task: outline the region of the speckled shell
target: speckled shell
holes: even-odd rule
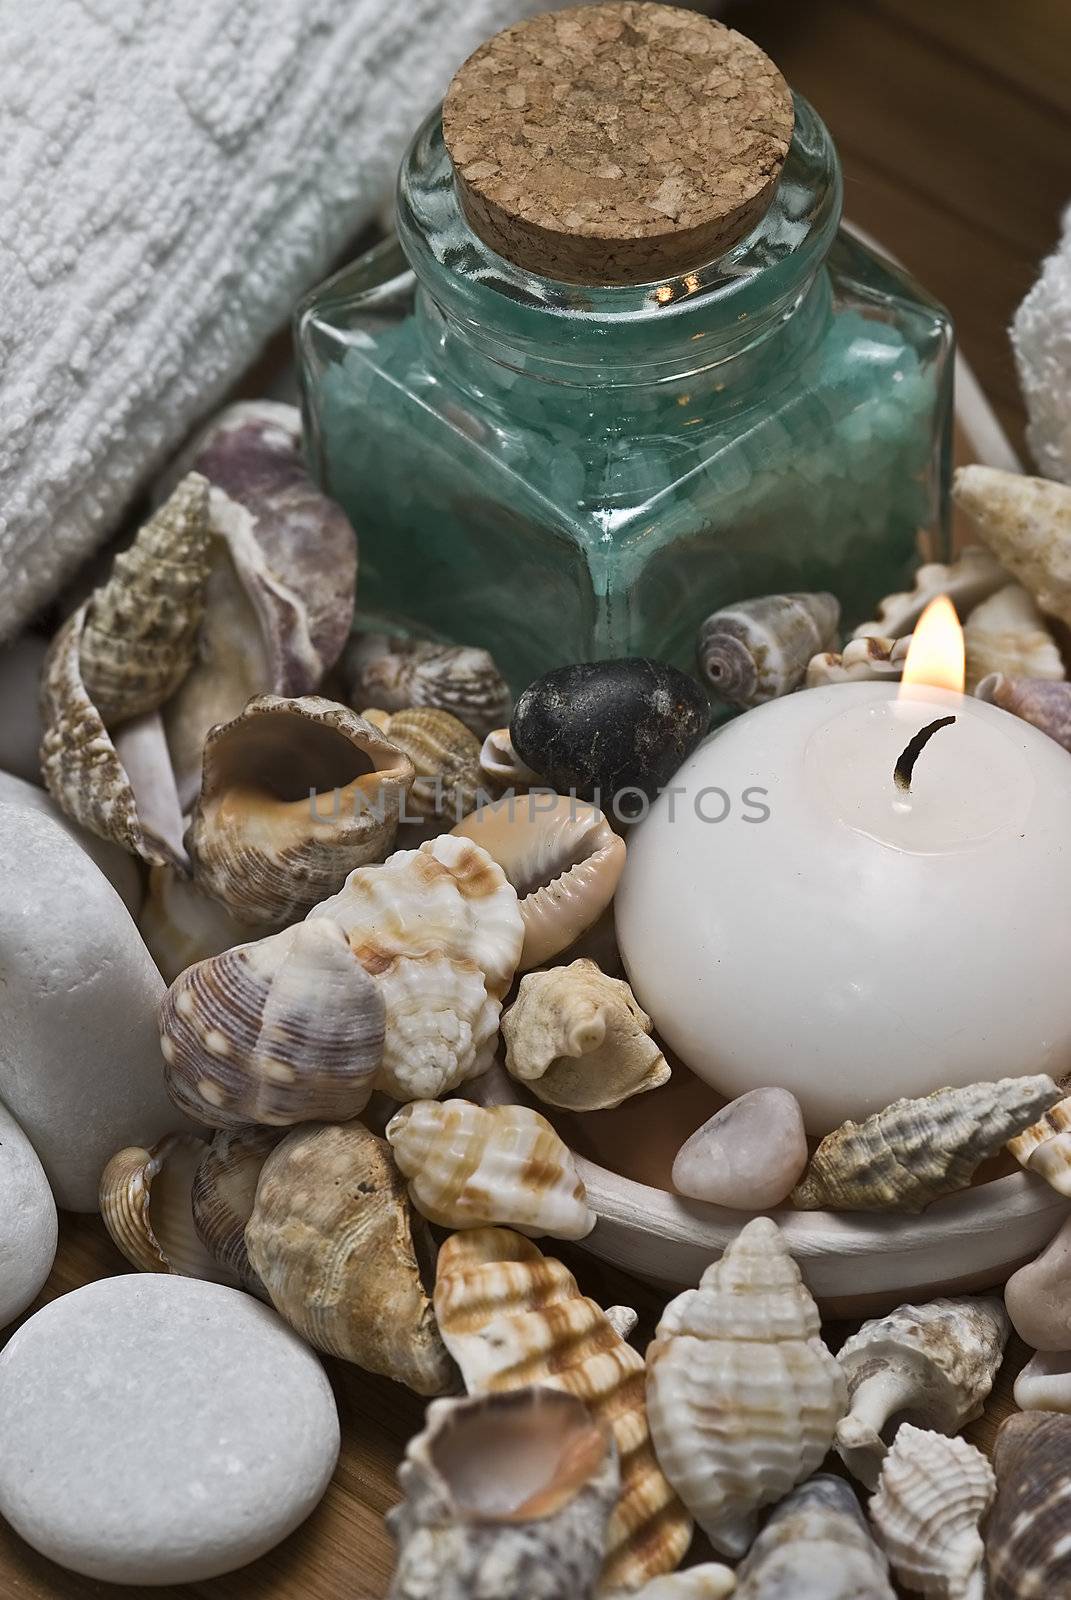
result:
[[[953,1434],[980,1415],[1003,1356],[1011,1325],[999,1298],[938,1299],[923,1306],[904,1305],[882,1318],[870,1320],[843,1345],[837,1357],[848,1381],[849,1411],[837,1428],[836,1449],[853,1475],[873,1490],[896,1428],[905,1422],[946,1434]]]
[[[542,792],[524,797],[508,796],[473,813],[452,830],[455,836],[474,840],[498,862],[519,896],[525,943],[519,965],[524,972],[569,949],[597,920],[611,902],[624,867],[626,846],[597,807],[570,798]]]
[[[942,1196],[968,1186],[976,1168],[1061,1097],[1053,1079],[1038,1075],[940,1090],[920,1099],[901,1099],[860,1123],[849,1121],[822,1140],[803,1179],[791,1195],[792,1203],[803,1210],[872,1210],[917,1213]]]
[[[950,1438],[906,1424],[900,1427],[882,1468],[878,1489],[868,1508],[882,1545],[900,1582],[914,1593],[941,1600],[984,1600],[984,1547],[979,1528],[995,1493],[995,1476],[985,1456],[962,1438]]]
[[[1071,683],[1009,677],[999,673],[984,678],[975,688],[975,695],[1031,723],[1071,752]]]
[[[790,692],[801,685],[809,662],[815,654],[831,647],[840,622],[840,605],[834,595],[826,593],[763,596],[724,608],[709,616],[698,631],[697,658],[701,676],[722,701],[741,707],[752,707]]]
[[[1008,1142],[1007,1149],[1022,1166],[1042,1177],[1057,1191],[1071,1198],[1071,1097],[1060,1100],[1047,1111],[1043,1117]]]
[[[413,763],[382,732],[344,706],[316,696],[291,699],[266,694],[252,700],[234,721],[213,729],[205,743],[202,787],[186,837],[197,886],[220,902],[234,918],[259,926],[277,926],[303,915],[326,896],[339,891],[352,869],[384,858],[393,842],[403,801],[414,779]]]
[[[902,675],[911,641],[911,634],[898,638],[887,636],[869,636],[848,641],[841,652],[823,652],[812,657],[806,668],[805,687],[812,688],[844,682],[890,680],[898,680]]]
[[[232,1285],[237,1281],[234,1273],[221,1266],[204,1247],[195,1231],[191,1201],[191,1190],[195,1171],[207,1148],[203,1140],[193,1135],[167,1135],[150,1150],[134,1146],[121,1150],[108,1162],[101,1176],[99,1194],[101,1216],[114,1243],[126,1259],[139,1270],[189,1276]]]
[[[513,701],[507,685],[489,652],[478,648],[446,645],[379,633],[355,633],[342,659],[350,701],[355,706],[374,706],[390,712],[412,707],[430,707],[450,712],[480,738],[508,720]]]
[[[448,827],[460,821],[483,799],[495,797],[486,785],[480,762],[480,741],[458,718],[443,710],[420,706],[391,713],[372,707],[361,714],[410,759],[416,775],[404,807],[404,821],[444,821]]]
[[[435,1297],[436,1316],[446,1346],[458,1364],[470,1393],[508,1391],[534,1382],[577,1395],[613,1433],[620,1457],[622,1492],[608,1527],[603,1589],[636,1589],[649,1579],[675,1569],[688,1549],[693,1526],[656,1463],[649,1436],[643,1390],[644,1359],[620,1337],[602,1310],[582,1293],[565,1266],[513,1231],[495,1227],[452,1235],[440,1250]]]
[[[910,634],[928,604],[940,595],[948,595],[961,618],[968,616],[972,609],[1009,582],[1010,575],[985,546],[973,545],[964,548],[953,564],[927,563],[917,569],[913,590],[893,594],[880,601],[875,619],[862,624],[854,630],[853,639],[872,637],[895,640]]]
[[[966,657],[966,686],[969,693],[990,674],[1001,673],[1035,679],[1060,681],[1066,678],[1062,657],[1054,639],[1030,594],[1019,585],[1012,583],[998,591],[972,611],[964,626]]]
[[[1071,1515],[1071,1417],[1033,1411],[1007,1418],[998,1433],[994,1453],[997,1493],[986,1527],[987,1568],[989,1580],[988,1600],[1060,1600],[1071,1592],[1071,1539],[1067,1536]]]
[[[736,1589],[736,1577],[731,1569],[719,1563],[704,1563],[683,1571],[658,1578],[634,1593],[633,1600],[724,1600]],[[611,1598],[618,1600],[618,1595]]]
[[[699,1288],[681,1294],[666,1307],[647,1355],[647,1399],[651,1433],[662,1469],[718,1552],[739,1558],[754,1538],[759,1509],[776,1501],[820,1466],[848,1402],[844,1374],[821,1340],[819,1313],[774,1221],[759,1216],[745,1226],[718,1260],[705,1270]]]
[[[292,1131],[268,1157],[259,1180],[254,1209],[244,1232],[249,1259],[279,1313],[317,1348],[399,1381],[422,1395],[443,1394],[453,1387],[456,1377],[437,1329],[433,1309],[424,1287],[422,1265],[434,1262],[434,1247],[424,1222],[411,1214],[405,1188],[385,1142],[354,1121],[341,1126],[314,1124]]]
[[[736,1600],[896,1600],[884,1555],[871,1538],[850,1486],[834,1476],[818,1475],[795,1490],[774,1511],[737,1572]]]
[[[526,1600],[591,1600],[601,1570],[606,1523],[618,1495],[619,1472],[614,1441],[575,1397],[537,1386],[513,1392],[437,1401],[428,1408],[425,1430],[409,1442],[399,1476],[405,1501],[387,1514],[387,1524],[399,1544],[399,1558],[388,1600],[466,1600],[491,1595]]]
[[[498,790],[512,790],[519,793],[539,784],[541,779],[518,755],[513,745],[509,727],[505,726],[491,731],[485,738],[481,749],[480,762],[481,772],[487,784]]]
[[[305,922],[254,943],[238,946],[187,970],[171,985],[161,1007],[161,1040],[167,1090],[173,1102],[195,1120],[221,1129],[254,1123],[283,1126],[320,1117],[345,1120],[358,1114],[369,1100],[382,1052],[385,1012],[380,992],[353,954],[342,932],[329,921]]]
[[[397,1164],[409,1182],[410,1198],[426,1218],[443,1227],[457,1229],[502,1224],[537,1237],[545,1234],[564,1239],[581,1239],[591,1232],[596,1220],[569,1150],[545,1118],[530,1108],[510,1105],[483,1107],[463,1099],[445,1101],[425,1100],[410,1103],[395,1115],[385,1131]]]
[[[578,959],[569,965],[527,974],[521,981],[516,1000],[502,1019],[506,1070],[548,1105],[579,1111],[617,1107],[630,1096],[660,1087],[670,1078],[670,1068],[651,1034],[652,1022],[637,1003],[628,982],[607,977],[592,960]]]
[[[285,1135],[285,1130],[254,1127],[237,1131],[218,1131],[201,1157],[194,1175],[191,1193],[192,1219],[199,1239],[212,1258],[236,1277],[243,1287],[267,1299],[267,1292],[249,1261],[243,1233],[253,1211],[258,1181],[268,1156]]]
[[[975,464],[956,471],[952,493],[957,504],[970,517],[983,541],[1007,570],[1031,594],[1041,610],[1071,625],[1071,486]]]
[[[170,984],[189,966],[257,937],[259,930],[237,921],[215,900],[203,894],[192,882],[168,866],[150,868],[147,889],[139,920],[139,931],[165,981]]]

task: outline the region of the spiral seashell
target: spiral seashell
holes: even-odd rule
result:
[[[214,1261],[234,1275],[242,1287],[267,1299],[267,1292],[249,1261],[244,1232],[253,1211],[259,1178],[267,1158],[285,1135],[285,1130],[252,1127],[238,1131],[218,1131],[202,1155],[194,1174],[191,1192],[192,1217],[197,1236]]]
[[[1043,1178],[1057,1191],[1071,1198],[1071,1096],[1057,1102],[1035,1123],[1008,1141],[1007,1149],[1023,1167]]]
[[[822,1474],[802,1485],[777,1506],[737,1572],[736,1600],[895,1600],[885,1557],[870,1536],[851,1487],[838,1478]]]
[[[736,1578],[731,1569],[719,1563],[704,1563],[684,1571],[657,1578],[634,1593],[633,1600],[724,1600],[736,1590]],[[619,1596],[614,1596],[612,1600],[619,1600]]]
[[[204,1141],[194,1135],[168,1134],[150,1150],[137,1147],[124,1148],[109,1160],[101,1176],[99,1194],[101,1215],[110,1237],[126,1259],[140,1271],[182,1275],[233,1285],[236,1275],[213,1259],[200,1240],[194,1226],[191,1197],[194,1174],[206,1148]]]
[[[998,1491],[986,1527],[987,1570],[989,1581],[988,1600],[1060,1600],[1071,1591],[1071,1541],[1068,1537],[1068,1521],[1071,1508],[1071,1417],[1033,1411],[1009,1417],[998,1431],[993,1458]]]
[[[895,638],[884,636],[868,636],[847,641],[842,652],[827,651],[816,655],[808,663],[805,676],[805,687],[814,688],[843,682],[893,680],[901,678],[911,641],[911,635]]]
[[[278,1312],[316,1348],[398,1381],[421,1395],[441,1395],[454,1387],[455,1373],[439,1334],[422,1273],[422,1263],[432,1264],[436,1253],[426,1223],[412,1214],[403,1182],[385,1142],[354,1120],[344,1125],[312,1124],[292,1131],[267,1158],[257,1186],[254,1208],[245,1230],[248,1258]]]
[[[576,800],[543,792],[520,798],[509,796],[475,811],[452,830],[454,836],[470,839],[484,848],[501,867],[518,894],[524,927],[524,946],[518,967],[524,972],[564,952],[593,925],[611,902],[625,863],[626,846],[597,808]]]
[[[591,1232],[596,1220],[568,1149],[545,1118],[527,1107],[510,1105],[483,1107],[464,1100],[422,1100],[407,1105],[394,1116],[385,1131],[397,1164],[409,1182],[410,1199],[428,1220],[451,1230],[501,1224],[535,1236],[546,1234],[565,1239],[581,1239]]]
[[[956,1299],[941,1298],[923,1306],[903,1305],[885,1317],[870,1320],[842,1346],[837,1358],[848,1383],[849,1411],[837,1427],[836,1449],[850,1472],[867,1487],[873,1490],[896,1429],[905,1422],[944,1434],[953,1434],[980,1415],[1001,1362],[1011,1325],[999,1298],[968,1297]]]
[[[606,1523],[618,1495],[619,1475],[615,1443],[575,1396],[531,1386],[508,1393],[436,1401],[428,1408],[424,1432],[410,1440],[398,1477],[406,1498],[387,1514],[387,1524],[399,1544],[398,1564],[387,1600],[473,1600],[473,1596],[510,1596],[525,1600],[591,1600],[601,1567]]]
[[[490,653],[480,648],[448,645],[370,632],[354,634],[342,660],[350,702],[355,706],[374,706],[390,712],[418,706],[448,711],[480,738],[509,720],[513,697]]]
[[[749,1222],[704,1274],[698,1289],[684,1292],[666,1307],[647,1355],[647,1397],[650,1428],[661,1468],[718,1552],[738,1558],[753,1541],[759,1509],[778,1500],[817,1468],[828,1451],[847,1403],[845,1377],[821,1339],[819,1313],[774,1221],[761,1216]]]
[[[139,920],[139,931],[166,983],[170,984],[188,967],[258,937],[259,930],[237,921],[215,900],[203,894],[192,882],[165,865],[149,869],[148,885]]]
[[[980,537],[1007,571],[1028,591],[1042,611],[1071,625],[1071,486],[979,465],[959,468],[954,475],[953,498],[974,524]]]
[[[811,657],[831,647],[840,622],[840,602],[830,593],[800,593],[759,597],[718,610],[708,617],[698,632],[697,658],[701,676],[721,700],[741,708],[752,707],[791,692],[802,684]]]
[[[292,700],[266,694],[252,700],[235,720],[212,730],[205,745],[202,788],[186,838],[197,885],[241,921],[274,927],[301,916],[328,895],[338,891],[353,868],[384,858],[393,841],[401,808],[413,780],[413,763],[378,730],[347,708],[316,696]]]
[[[445,820],[448,826],[461,821],[482,800],[493,796],[484,792],[484,776],[480,763],[480,742],[463,723],[446,711],[419,706],[391,713],[372,708],[361,714],[411,760],[416,776],[405,803],[405,821],[431,821]]]
[[[972,545],[964,548],[953,564],[928,563],[919,567],[915,575],[915,584],[911,591],[892,594],[880,602],[875,619],[862,624],[853,631],[853,639],[875,638],[897,640],[911,633],[923,612],[932,600],[943,595],[949,597],[961,619],[967,617],[974,607],[1010,582],[1010,575],[984,545]]]
[[[660,1087],[672,1075],[664,1056],[651,1035],[651,1020],[638,1005],[628,983],[605,975],[592,960],[579,959],[566,966],[528,974],[521,980],[516,1001],[502,1017],[506,1070],[548,1105],[578,1111],[613,1108],[633,1095]]]
[[[494,788],[504,790],[508,789],[518,793],[540,784],[540,778],[518,755],[514,747],[509,726],[491,730],[485,738],[481,749],[480,762],[481,771],[485,781]]]
[[[802,1181],[791,1194],[792,1203],[800,1209],[865,1210],[918,1213],[938,1198],[968,1186],[977,1167],[1060,1098],[1060,1091],[1050,1077],[1039,1075],[939,1090],[923,1098],[899,1100],[860,1123],[849,1121],[821,1141]]]
[[[417,957],[397,956],[369,968],[383,998],[386,1020],[386,1038],[375,1087],[395,1099],[404,1102],[435,1098],[486,1072],[494,1060],[498,1039],[501,1002],[488,993],[482,971],[473,961],[463,961],[436,953]]]
[[[964,626],[967,690],[972,693],[979,683],[991,674],[1000,673],[1033,679],[1058,681],[1066,679],[1064,664],[1057,644],[1029,593],[1019,585],[1012,583],[998,591],[972,611]]]
[[[329,921],[305,922],[257,942],[237,947],[187,969],[170,987],[161,1007],[161,1042],[168,1093],[176,1106],[211,1127],[236,1128],[253,1122],[279,1127],[316,1118],[345,1120],[359,1114],[370,1097],[383,1046],[384,1006],[379,990],[355,958],[342,932]]]
[[[961,1438],[951,1438],[904,1423],[883,1463],[878,1489],[869,1506],[870,1515],[896,1576],[907,1589],[938,1600],[985,1600],[984,1547],[979,1528],[996,1492],[993,1471],[984,1455]]]
[[[976,697],[990,702],[1030,723],[1071,752],[1071,683],[1047,680],[1009,677],[1002,673],[987,675],[978,683],[974,691]]]
[[[508,1392],[534,1383],[571,1393],[586,1402],[593,1418],[606,1424],[616,1440],[621,1466],[621,1496],[608,1525],[602,1589],[636,1589],[651,1578],[675,1570],[688,1548],[693,1526],[656,1463],[648,1431],[643,1390],[644,1359],[621,1338],[597,1304],[581,1295],[575,1280],[564,1266],[512,1230],[489,1228],[454,1234],[440,1250],[435,1296],[436,1318],[446,1346],[459,1365],[469,1393]]]

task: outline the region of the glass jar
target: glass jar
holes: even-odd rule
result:
[[[806,101],[796,96],[795,133],[772,203],[747,238],[701,269],[655,283],[593,288],[539,277],[491,251],[462,213],[438,113],[421,128],[402,166],[398,195],[398,240],[380,245],[328,281],[299,307],[297,329],[310,456],[322,484],[346,508],[360,537],[359,617],[368,624],[490,649],[516,691],[554,665],[646,654],[694,671],[696,631],[707,614],[735,600],[769,593],[827,589],[839,596],[847,628],[869,616],[880,596],[909,584],[920,553],[941,560],[946,550],[953,337],[949,316],[905,275],[839,229],[843,181],[827,128]]]

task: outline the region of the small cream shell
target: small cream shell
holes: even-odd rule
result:
[[[1030,594],[1018,584],[1013,583],[998,591],[972,611],[964,627],[967,690],[972,693],[979,683],[994,672],[1034,679],[1059,681],[1067,678],[1062,658],[1054,639]]]
[[[1060,1100],[1047,1110],[1041,1119],[1007,1142],[1007,1149],[1023,1167],[1043,1178],[1058,1192],[1071,1198],[1071,1096]]]
[[[853,639],[871,637],[894,640],[910,634],[929,602],[942,594],[949,597],[961,618],[967,617],[975,607],[1008,583],[1011,576],[984,545],[972,545],[964,548],[953,564],[928,563],[918,567],[912,591],[892,594],[880,602],[875,619],[862,624],[854,630]]]
[[[984,1547],[979,1528],[995,1494],[995,1478],[986,1457],[962,1438],[951,1438],[904,1423],[883,1463],[878,1488],[868,1507],[880,1541],[899,1580],[911,1591],[938,1600],[985,1600]]]
[[[540,784],[540,777],[518,755],[513,744],[509,726],[495,729],[488,733],[481,748],[480,765],[482,773],[489,786],[497,790],[512,790],[518,793]]]
[[[901,677],[912,637],[908,635],[898,638],[887,636],[869,636],[849,640],[842,652],[827,652],[816,654],[808,663],[805,679],[806,688],[814,688],[843,682],[897,680]]]
[[[193,1135],[167,1135],[150,1150],[134,1146],[121,1150],[107,1163],[100,1180],[100,1211],[109,1235],[126,1259],[139,1270],[189,1276],[232,1285],[237,1281],[234,1273],[217,1262],[204,1247],[194,1227],[191,1192],[195,1171],[206,1149],[204,1141]]]

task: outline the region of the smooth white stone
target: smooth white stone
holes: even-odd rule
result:
[[[13,1116],[0,1104],[0,1328],[12,1322],[33,1301],[49,1275],[56,1252],[58,1225],[55,1201],[39,1159]]]
[[[34,634],[25,634],[0,650],[0,771],[14,774],[32,784],[40,784],[39,750],[42,732],[39,710],[39,680],[48,645],[44,639]]]
[[[762,1211],[778,1205],[791,1192],[807,1165],[808,1151],[801,1109],[793,1094],[779,1088],[761,1088],[746,1093],[723,1108],[692,1134],[679,1151],[672,1168],[672,1181],[677,1192],[688,1197],[741,1210]]]
[[[1014,1385],[1014,1400],[1020,1410],[1038,1410],[1071,1413],[1071,1353],[1037,1352],[1020,1373]]]
[[[166,1097],[156,1016],[165,986],[120,897],[71,835],[44,810],[0,804],[0,1094],[39,1156],[59,1206],[78,1211],[96,1210],[98,1177],[111,1154],[131,1143],[150,1145],[167,1131],[191,1126]]]
[[[0,769],[0,804],[28,807],[52,819],[88,854],[122,899],[132,917],[139,917],[143,898],[143,884],[141,870],[135,858],[118,846],[97,837],[68,818],[47,791]]]
[[[30,1545],[62,1566],[98,1580],[146,1586],[201,1581],[247,1564],[281,1541],[311,1513],[330,1481],[339,1450],[339,1425],[333,1394],[319,1360],[273,1311],[238,1290],[177,1276],[130,1274],[95,1282],[48,1304],[17,1331],[0,1356],[0,1407],[4,1440],[0,1458],[0,1512]]]

